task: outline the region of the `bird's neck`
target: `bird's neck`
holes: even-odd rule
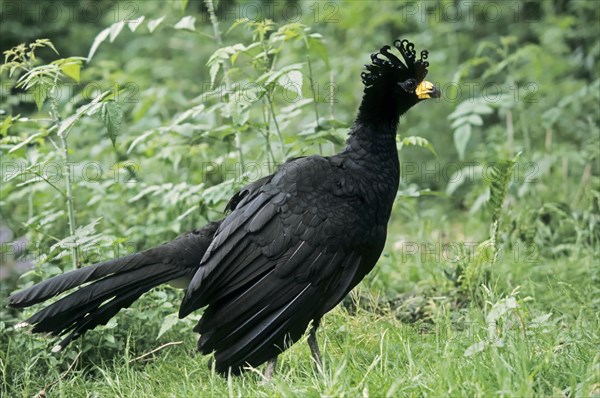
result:
[[[394,168],[398,167],[398,159],[396,143],[396,137],[397,123],[386,122],[380,123],[371,122],[365,123],[357,119],[351,129],[350,134],[347,140],[347,147],[345,151],[351,159],[358,163],[362,163],[365,167],[377,169],[381,167],[390,167]]]
[[[393,91],[388,88],[390,87],[373,86],[365,89],[356,120],[356,122],[362,125],[371,125],[385,127],[395,134],[397,125],[402,114],[408,110],[399,105],[398,98],[394,96]]]
[[[400,117],[414,105],[399,98],[389,89],[390,84],[369,87],[365,89],[357,117],[350,131],[346,149],[340,154],[347,162],[365,171],[362,174],[378,180],[382,178],[386,181],[381,187],[385,189],[384,185],[395,194],[399,180],[399,162],[396,141],[396,135]]]
[[[391,162],[397,164],[398,162],[396,143],[396,134],[400,116],[407,110],[398,105],[398,99],[393,97],[391,90],[378,87],[370,87],[365,90],[356,119],[350,131],[350,135],[347,141],[348,146],[346,151],[353,153],[355,157],[363,157],[374,165]]]

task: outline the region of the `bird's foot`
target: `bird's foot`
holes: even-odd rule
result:
[[[308,338],[308,342],[311,352],[312,358],[314,362],[317,372],[321,373],[323,369],[322,365],[322,361],[319,347],[318,342],[316,336],[316,327],[313,327],[310,332]]]
[[[262,385],[268,384],[275,372],[276,365],[277,361],[277,357],[270,359],[267,363],[265,371],[263,377]]]

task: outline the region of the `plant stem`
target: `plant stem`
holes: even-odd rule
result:
[[[282,157],[282,159],[280,160],[284,161],[286,156],[284,140],[279,127],[276,117],[273,104],[271,97],[271,93],[270,92],[265,96],[268,102],[268,108],[269,110],[275,126],[276,130],[280,142]]]
[[[335,119],[334,112],[334,102],[335,104],[334,95],[335,91],[334,89],[334,85],[335,83],[333,70],[330,71],[329,98],[329,105],[330,119],[333,120]]]
[[[314,83],[312,65],[310,56],[307,53],[306,57],[309,74],[309,81],[311,93],[313,98],[313,102],[315,117],[316,126],[315,127],[315,131],[318,131],[320,128],[318,106]],[[323,155],[323,150],[322,145],[323,144],[319,143],[319,151],[320,155]],[[306,49],[308,53],[308,43],[306,43]]]
[[[511,109],[508,109],[506,115],[507,140],[507,145],[508,155],[511,159],[513,157],[514,139],[514,133],[513,114]]]
[[[262,102],[263,113],[263,117],[265,122],[266,129],[265,134],[265,138],[267,149],[271,157],[271,160],[274,166],[277,162],[270,141],[271,128],[270,125],[270,117],[272,109],[271,96],[272,91],[267,87],[265,87],[266,91],[265,97],[263,97],[267,100]],[[276,55],[274,55],[269,66],[268,62],[269,56],[268,58],[269,49],[268,44],[265,39],[264,35],[260,34],[260,43],[263,51],[265,55],[265,59],[263,73],[271,72],[274,70],[276,59]],[[281,143],[281,136],[280,141]]]
[[[271,161],[274,165],[276,163],[276,159],[271,146],[269,135],[270,137],[269,118],[269,112],[266,106],[264,100],[262,103],[262,112],[263,118],[265,125],[265,133],[264,131],[265,143],[267,151],[267,152],[271,159]]]
[[[329,97],[329,104],[330,120],[334,120],[335,119],[334,112],[334,105],[335,101],[334,97],[335,91],[335,86],[334,73],[332,69],[330,72]],[[332,147],[332,151],[335,152],[335,145],[332,141],[331,145]]]
[[[311,60],[309,55],[306,56],[309,74],[309,78],[310,88],[313,99],[315,118],[317,129],[320,125],[319,120],[319,116],[317,99],[314,84],[312,65]]]
[[[65,130],[62,134],[58,134],[60,141],[60,148],[61,146],[63,160],[65,164],[65,174],[66,196],[69,230],[70,235],[73,239],[73,245],[71,248],[71,255],[74,268],[79,268],[79,253],[77,243],[75,236],[76,225],[73,192],[73,179],[69,165],[68,143]],[[58,127],[60,123],[60,118],[58,114],[55,97],[54,95],[50,102],[52,115],[56,126]]]
[[[223,42],[219,26],[219,23],[216,14],[213,0],[205,0],[205,5],[206,5],[213,30],[214,37],[219,47],[223,47]],[[236,149],[238,153],[239,158],[241,165],[241,174],[243,177],[245,172],[244,161],[244,157],[243,152],[241,146],[241,140],[240,133],[236,131],[234,135]],[[231,81],[228,73],[229,71],[229,66],[225,63],[223,63],[224,78],[227,94],[228,92],[228,100],[231,101]]]
[[[32,173],[43,180],[45,182],[48,184],[58,192],[59,192],[66,200],[67,196],[62,190],[40,173],[33,170],[31,170]]]

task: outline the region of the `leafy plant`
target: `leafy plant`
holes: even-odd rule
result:
[[[460,103],[452,113],[447,118],[452,121],[450,128],[454,129],[454,143],[460,160],[464,160],[467,148],[474,126],[482,126],[484,122],[482,116],[490,114],[494,111],[486,102],[481,99],[475,100],[470,99]]]
[[[509,184],[513,169],[518,159],[505,160],[489,165],[486,180],[488,187],[486,197],[491,218],[489,226],[489,238],[477,245],[473,254],[464,250],[456,270],[449,275],[471,299],[476,301],[481,298],[480,291],[481,284],[486,282],[486,276],[489,272],[489,267],[496,263],[501,250],[500,229],[503,209],[509,188]]]
[[[76,237],[77,224],[75,218],[75,210],[72,172],[69,152],[68,137],[72,127],[83,116],[90,116],[101,110],[101,118],[107,127],[110,137],[114,145],[122,115],[119,105],[111,99],[111,93],[107,92],[103,93],[86,105],[79,108],[76,113],[63,120],[60,116],[58,106],[57,96],[65,77],[69,77],[79,83],[80,69],[83,58],[77,57],[56,60],[49,64],[35,66],[36,61],[35,50],[44,47],[49,47],[58,55],[58,51],[48,39],[39,39],[28,45],[22,44],[4,52],[5,60],[0,72],[8,71],[9,77],[16,73],[22,73],[15,86],[32,93],[39,111],[47,100],[50,104],[50,110],[51,119],[47,120],[41,119],[35,121],[42,131],[24,138],[19,143],[9,139],[9,153],[17,151],[35,139],[39,140],[48,137],[55,147],[57,151],[49,156],[45,161],[30,165],[21,172],[14,173],[5,178],[5,183],[24,174],[34,174],[34,178],[23,183],[25,185],[39,177],[63,196],[68,216],[69,233],[74,242],[70,242],[72,261],[74,267],[80,267],[78,243]],[[35,170],[47,162],[57,159],[58,156],[62,159],[64,170],[64,191]],[[30,121],[27,119],[11,118],[9,122],[13,124],[22,120]],[[57,145],[50,136],[53,132],[58,140]]]

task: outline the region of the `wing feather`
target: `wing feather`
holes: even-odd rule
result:
[[[361,269],[372,260],[372,256],[365,256],[371,249],[361,243],[370,239],[361,235],[355,223],[361,218],[357,213],[364,200],[342,192],[345,197],[335,193],[335,172],[328,160],[318,157],[308,157],[285,165],[271,178],[265,180],[262,186],[254,185],[251,192],[244,191],[234,199],[235,209],[222,223],[189,286],[180,309],[180,316],[184,316],[198,308],[207,306],[195,330],[200,332],[199,349],[204,353],[215,352],[216,368],[221,372],[230,367],[235,373],[246,364],[255,366],[275,356],[301,336],[312,319],[317,320],[342,299],[364,274]]]

